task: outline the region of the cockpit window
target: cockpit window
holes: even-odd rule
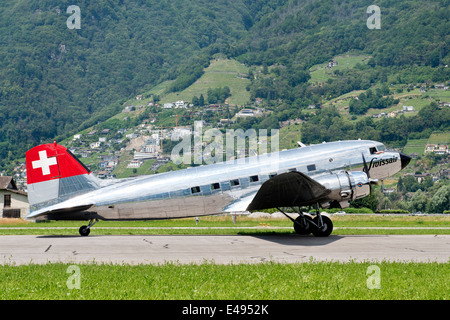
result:
[[[385,149],[387,148],[383,145],[378,145],[377,148],[378,152],[383,151],[387,150]]]
[[[383,153],[386,149],[384,145],[379,145],[375,147],[371,147],[370,150],[370,154],[372,154]]]

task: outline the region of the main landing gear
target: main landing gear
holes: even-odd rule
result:
[[[317,237],[325,237],[329,236],[332,232],[333,228],[333,224],[331,220],[326,216],[321,216],[318,205],[316,205],[316,214],[314,218],[310,217],[309,215],[305,215],[299,210],[298,212],[299,216],[295,219],[292,218],[279,208],[276,208],[281,212],[293,222],[294,229],[297,234],[306,235],[312,234]]]
[[[99,221],[98,219],[91,219],[87,227],[86,225],[80,227],[79,230],[80,235],[83,236],[88,236],[90,233],[90,229],[93,225]]]

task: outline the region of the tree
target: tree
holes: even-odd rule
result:
[[[383,196],[381,191],[377,188],[373,188],[372,192],[367,196],[363,198],[361,198],[351,202],[351,207],[356,208],[368,208],[375,212],[377,211],[379,203],[379,199]]]
[[[450,210],[450,185],[445,185],[441,187],[440,187],[436,193],[434,195],[431,200],[430,207],[430,212],[435,213],[441,213],[445,211],[446,210]]]
[[[408,208],[410,212],[427,212],[428,202],[428,198],[426,194],[421,190],[419,189],[411,198],[408,202]]]
[[[419,184],[413,175],[408,175],[404,177],[403,177],[402,181],[403,189],[402,191],[411,192],[417,192],[415,191],[419,190],[420,186]]]
[[[405,186],[404,185],[402,177],[401,176],[398,180],[397,185],[397,192],[405,192],[406,190]]]
[[[423,185],[424,190],[427,190],[433,186],[433,180],[431,176],[427,176],[421,183],[422,187]]]
[[[208,103],[212,104],[217,103],[224,103],[225,101],[231,94],[230,88],[227,86],[223,87],[219,87],[214,89],[209,88],[207,92],[208,99]]]
[[[438,67],[440,63],[440,58],[439,49],[437,48],[430,53],[429,54],[427,63],[432,67]]]
[[[192,104],[195,106],[200,106],[199,102],[199,98],[196,96],[195,95],[192,99]]]
[[[296,70],[291,73],[288,81],[290,86],[294,87],[298,85],[299,84],[307,82],[311,77],[308,71],[302,70]]]

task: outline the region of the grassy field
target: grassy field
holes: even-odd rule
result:
[[[449,102],[450,100],[450,90],[434,89],[429,89],[425,94],[432,98],[439,100],[443,102]]]
[[[209,67],[205,69],[205,73],[193,84],[181,92],[171,93],[161,97],[161,103],[175,102],[179,100],[192,101],[193,96],[199,97],[202,93],[207,100],[207,94],[208,88],[215,89],[213,88],[229,86],[232,95],[227,102],[231,105],[243,105],[249,102],[249,93],[245,88],[250,82],[249,78],[245,78],[248,74],[248,68],[235,60],[227,59],[218,59],[212,61]]]
[[[435,132],[431,134],[427,142],[427,144],[449,144],[450,142],[450,131],[446,131],[448,132]]]
[[[295,148],[298,147],[297,142],[297,141],[301,141],[301,124],[296,124],[292,125],[286,126],[280,129],[280,137],[279,146],[280,150],[287,149]]]
[[[363,64],[367,63],[370,56],[360,55],[352,55],[347,55],[337,56],[333,59],[339,64],[330,69],[327,69],[328,62],[320,64],[314,66],[309,69],[311,76],[309,83],[324,82],[328,80],[328,79],[332,77],[333,71],[338,70],[342,70],[354,68],[358,63]]]
[[[371,263],[354,263],[316,262],[312,261],[308,263],[285,264],[273,263],[226,265],[218,265],[206,262],[199,265],[184,265],[172,263],[157,265],[138,265],[82,264],[76,266],[75,272],[69,264],[26,265],[21,266],[5,265],[0,268],[0,298],[13,300],[22,299],[78,299],[114,299],[127,300],[131,299],[196,300],[210,299],[249,300],[346,299],[427,299],[438,300],[449,299],[450,285],[449,276],[450,264],[426,263],[392,263],[382,262],[375,265]],[[72,277],[77,271],[78,283]]]
[[[403,150],[404,153],[407,154],[416,153],[419,155],[423,155],[425,150],[425,147],[427,143],[428,139],[409,139]]]

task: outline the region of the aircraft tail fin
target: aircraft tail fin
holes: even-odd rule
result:
[[[92,175],[88,168],[81,163],[68,149],[60,145],[55,143],[45,144],[37,146],[29,150],[26,154],[27,180],[28,198],[30,206],[30,212],[64,201],[73,197],[99,188],[98,179]]]

